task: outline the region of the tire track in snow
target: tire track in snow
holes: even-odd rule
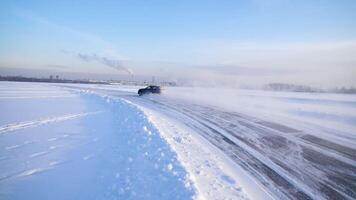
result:
[[[303,188],[318,191],[325,198],[333,198],[338,199],[349,198],[353,196],[351,181],[340,180],[340,173],[338,171],[347,170],[342,173],[347,173],[348,170],[352,171],[353,166],[345,164],[340,161],[334,160],[336,161],[329,165],[338,170],[336,171],[325,166],[318,169],[319,162],[326,162],[333,159],[322,154],[326,152],[316,152],[318,151],[309,152],[309,148],[303,145],[303,143],[298,143],[302,150],[302,157],[307,161],[299,160],[299,161],[305,164],[312,164],[309,168],[313,166],[316,167],[315,171],[327,173],[327,177],[331,179],[331,181],[322,179],[312,173],[310,175],[307,171],[303,172],[297,176],[293,175],[293,168],[287,167],[287,160],[284,161],[277,157],[269,155],[264,148],[261,152],[264,156],[255,157],[256,153],[250,154],[254,157],[258,159],[258,160],[253,161],[254,165],[248,162],[250,170],[257,172],[256,177],[267,175],[266,179],[270,179],[278,185],[286,188],[287,192],[285,195],[293,194],[287,198],[295,198],[300,199],[310,198],[306,196],[302,197],[302,190],[297,190]],[[215,132],[215,135],[223,134],[225,136],[226,134],[234,137],[238,140],[227,138],[229,139],[221,138],[233,146],[231,147],[236,149],[236,141],[240,141],[256,150],[260,149],[255,144],[250,142],[244,138],[240,137],[226,127],[222,121],[219,121],[218,118],[214,118],[217,122],[212,121],[209,117],[204,115],[202,111],[196,112],[189,110],[183,109],[182,113],[186,114],[190,117],[196,119],[204,127],[208,128],[210,132]],[[252,122],[250,122],[249,128],[252,128],[256,133],[269,135],[270,141],[273,141],[273,132],[261,129]],[[241,154],[242,150],[246,150],[249,148],[243,148],[232,152],[232,158],[237,159],[243,157]],[[298,181],[301,175],[306,176],[304,175],[309,174],[308,182],[313,182],[314,186],[309,183],[306,186],[302,181]],[[208,136],[205,138],[214,142],[218,138]],[[262,165],[256,168],[254,166],[257,162],[255,161],[261,162]],[[242,159],[240,165],[246,164],[247,159]],[[223,142],[218,140],[215,146],[222,147],[219,143]],[[272,159],[273,162],[266,162],[266,159]],[[226,153],[230,153],[226,149],[222,148]],[[200,132],[206,132],[204,129]],[[292,142],[287,138],[288,142]],[[247,151],[243,154],[247,155]],[[295,162],[299,159],[295,158]],[[273,164],[275,161],[277,165]],[[283,164],[285,165],[278,166],[278,165]],[[245,122],[244,125],[248,125]],[[274,185],[272,188],[276,188]],[[309,195],[306,192],[305,195]],[[211,125],[213,125],[213,130]]]
[[[70,120],[86,116],[100,113],[101,111],[96,111],[94,112],[87,112],[74,114],[70,114],[54,117],[43,118],[41,119],[30,121],[21,122],[8,124],[6,125],[0,126],[0,135],[10,132],[22,129],[40,126],[40,125],[44,125],[50,123],[60,122],[63,121]]]
[[[65,164],[67,162],[65,161],[53,161],[49,163],[46,165],[41,167],[26,169],[20,170],[0,177],[0,182],[3,181],[14,178],[23,178],[41,173],[54,169],[59,165]]]
[[[52,95],[50,96],[0,96],[0,100],[5,99],[26,99],[41,98],[66,98],[75,97],[75,95]]]

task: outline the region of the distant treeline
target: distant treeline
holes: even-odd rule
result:
[[[352,87],[348,88],[343,87],[339,88],[334,88],[325,90],[311,87],[309,86],[299,85],[280,83],[271,83],[266,85],[265,85],[263,89],[273,91],[281,91],[298,92],[323,93],[323,92],[334,93],[335,93],[356,94],[356,88]]]
[[[0,81],[7,81],[26,82],[40,82],[59,83],[77,83],[88,84],[92,83],[101,84],[109,84],[106,82],[101,81],[83,80],[73,80],[65,79],[53,78],[52,76],[49,78],[37,78],[31,77],[13,76],[0,76]]]

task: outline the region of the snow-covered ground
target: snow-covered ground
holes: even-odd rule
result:
[[[115,101],[95,95],[72,93],[51,85],[34,83],[9,83],[1,82],[0,88],[0,199],[136,199],[190,199],[195,196],[195,190],[188,177],[187,173],[177,160],[176,154],[162,138],[157,129],[151,124],[143,113],[134,106],[124,101]]]
[[[136,96],[137,86],[60,84],[15,83],[1,82],[0,88],[0,199],[104,199],[271,199],[356,199],[356,132],[356,95],[292,93],[212,88],[165,88],[163,95],[151,95],[140,97]]]

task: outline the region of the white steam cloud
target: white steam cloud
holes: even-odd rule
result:
[[[98,54],[89,54],[77,53],[76,56],[81,60],[85,62],[90,62],[95,61],[104,65],[115,69],[121,71],[123,71],[131,75],[133,74],[131,70],[128,68],[123,66],[120,60],[107,58],[107,57],[96,55]]]

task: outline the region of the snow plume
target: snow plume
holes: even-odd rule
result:
[[[129,74],[132,75],[132,71],[129,69],[123,66],[120,60],[116,59],[112,59],[102,56],[100,56],[96,54],[89,54],[77,53],[76,56],[81,60],[85,62],[88,62],[95,61],[120,71],[124,71]]]

